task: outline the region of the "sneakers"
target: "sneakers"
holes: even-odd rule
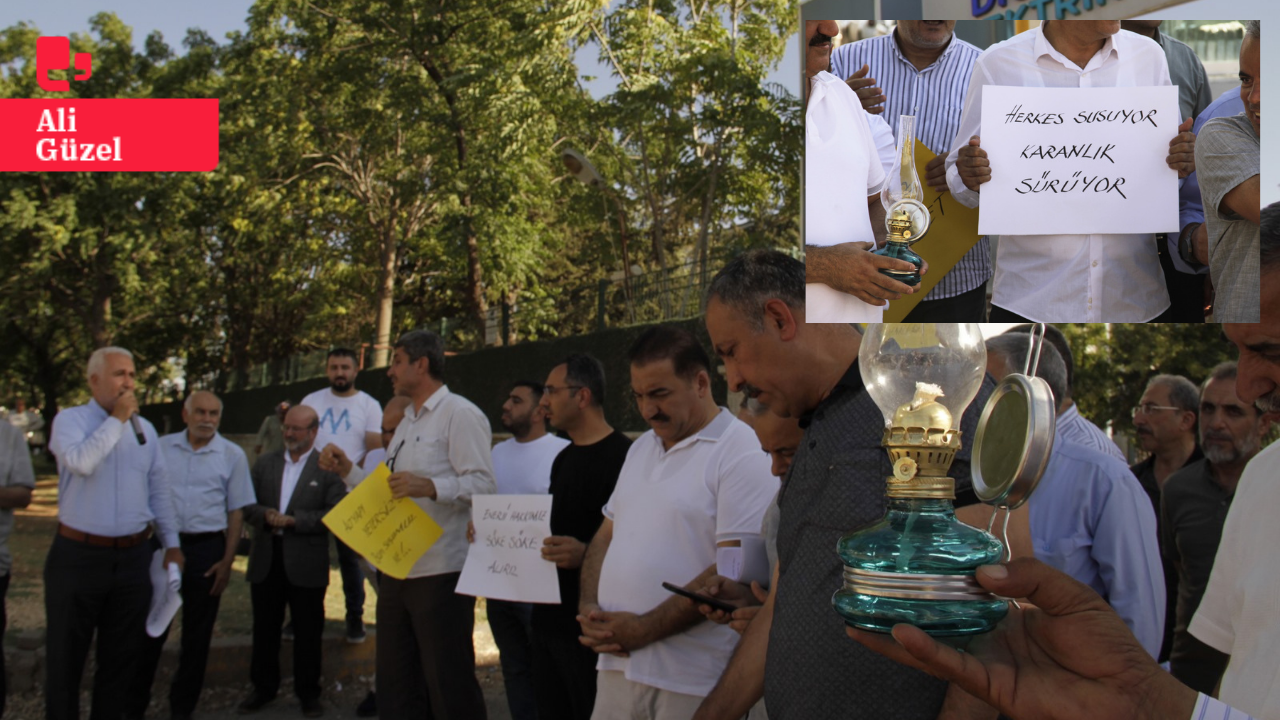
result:
[[[368,718],[377,717],[378,713],[376,699],[376,695],[374,691],[369,691],[365,698],[356,708],[356,716],[362,718]]]
[[[346,642],[349,644],[359,644],[364,642],[367,638],[366,628],[361,617],[348,617],[346,623]]]

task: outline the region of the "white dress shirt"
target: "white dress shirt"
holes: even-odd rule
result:
[[[284,465],[281,488],[279,512],[286,513],[293,494],[295,490],[301,474],[309,458],[315,450],[314,444],[295,462],[287,448],[284,453]]]
[[[1095,235],[1003,235],[998,239],[992,304],[1038,322],[1147,322],[1170,306],[1153,234],[1099,234]],[[1159,44],[1145,37],[1123,30],[1110,37],[1082,69],[1052,47],[1039,26],[988,48],[976,61],[959,129],[947,161],[947,182],[953,196],[966,207],[978,207],[980,194],[965,187],[956,165],[959,151],[974,135],[981,136],[983,86],[991,85],[1023,87],[1138,87],[1171,85],[1166,58]]]
[[[431,479],[436,487],[437,499],[413,498],[443,529],[443,535],[417,561],[407,577],[411,579],[461,571],[469,548],[465,533],[471,513],[471,497],[475,494],[493,494],[496,488],[491,459],[492,434],[488,418],[472,403],[441,385],[420,408],[409,407],[390,444],[388,463],[393,472],[408,472]]]

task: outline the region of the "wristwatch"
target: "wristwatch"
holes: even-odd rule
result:
[[[1178,253],[1181,259],[1189,266],[1194,269],[1198,269],[1205,266],[1195,258],[1194,249],[1192,246],[1192,238],[1202,223],[1192,223],[1183,228],[1180,234],[1178,242]]]

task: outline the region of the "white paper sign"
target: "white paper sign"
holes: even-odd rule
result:
[[[987,86],[983,88],[981,145],[988,155],[992,179],[981,186],[979,233],[1016,235],[1150,233],[1178,231],[1178,176],[1166,163],[1170,141],[1178,134],[1179,114],[1177,87],[1055,88]]]
[[[176,563],[170,564],[166,569],[163,564],[164,549],[157,549],[153,554],[150,570],[150,575],[153,588],[150,608],[146,622],[146,632],[153,638],[158,637],[167,629],[182,604],[180,592],[181,584],[181,571]]]
[[[555,564],[541,558],[542,540],[551,535],[549,521],[552,499],[550,495],[476,495],[472,497],[475,539],[471,546],[457,585],[456,593],[512,601],[538,603],[560,603],[560,593]]]

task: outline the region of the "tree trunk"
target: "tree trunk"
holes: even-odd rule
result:
[[[393,311],[395,279],[397,256],[397,242],[393,223],[389,223],[383,230],[381,257],[380,282],[377,297],[378,309],[374,348],[371,367],[387,367],[390,363],[391,330]]]
[[[472,316],[472,320],[479,334],[480,346],[485,344],[486,319],[486,309],[483,292],[482,273],[479,257],[478,240],[471,223],[471,197],[469,193],[463,196],[462,203],[466,216],[464,228],[467,258],[467,270],[466,293]]]

